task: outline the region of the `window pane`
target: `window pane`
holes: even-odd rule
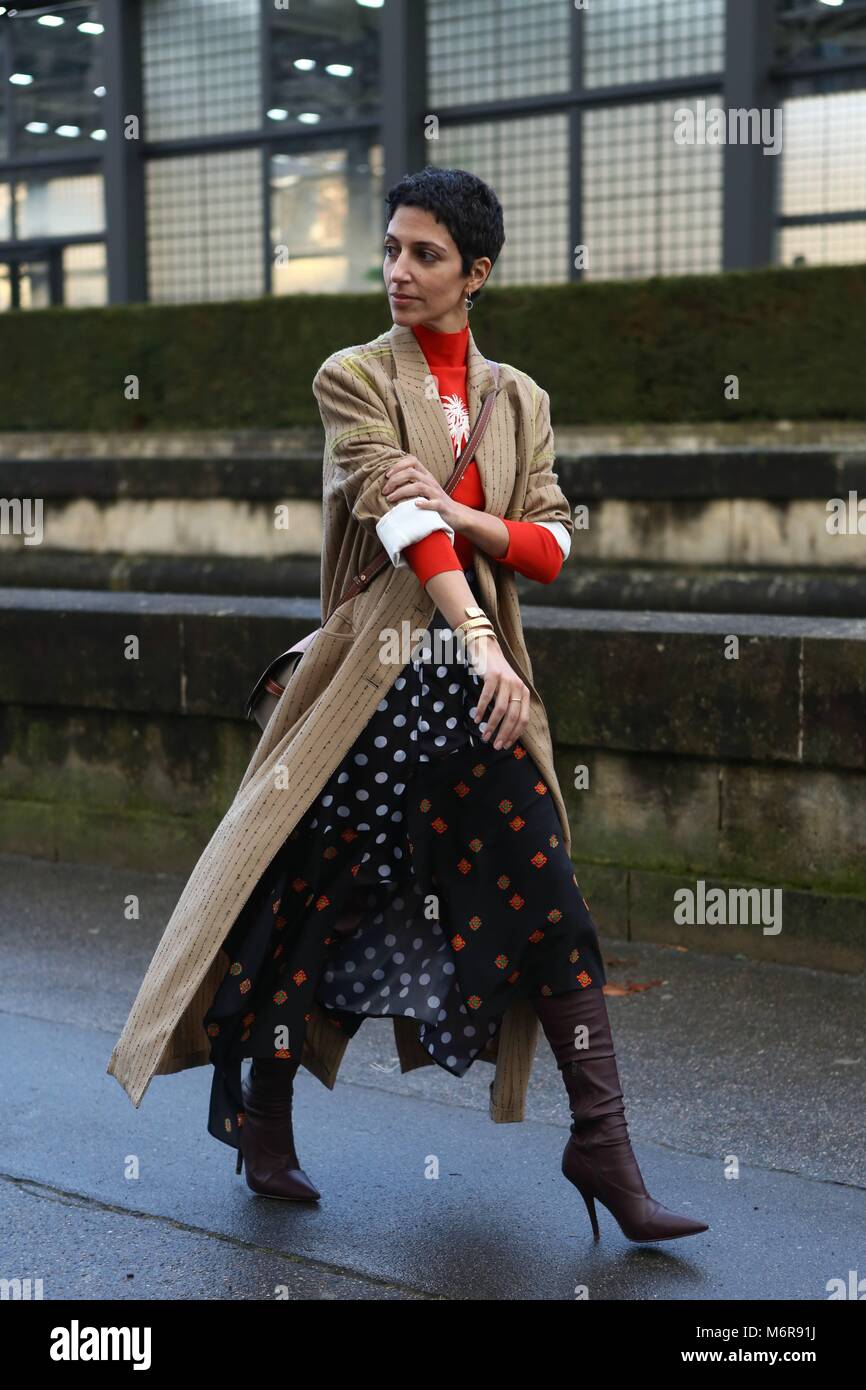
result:
[[[11,97],[17,156],[97,148],[104,137],[100,96],[95,95],[105,81],[101,32],[82,31],[81,24],[100,27],[99,7],[96,3],[58,7],[57,12],[34,17],[20,15],[3,23],[10,46],[13,79],[8,85],[7,97]],[[42,19],[63,20],[59,23],[42,23]]]
[[[781,264],[789,266],[837,263],[850,264],[866,262],[866,217],[862,221],[790,227],[782,227],[779,231],[779,260]]]
[[[263,293],[261,155],[258,149],[148,161],[146,172],[146,191],[148,211],[148,266],[150,298],[155,301],[183,301],[254,297]]]
[[[149,0],[141,6],[143,82],[146,139],[155,140],[260,128],[261,89],[259,47],[259,0]]]
[[[35,258],[30,261],[21,261],[18,266],[19,276],[19,308],[24,309],[34,309],[50,307],[51,302],[49,268],[47,260]]]
[[[583,13],[583,83],[589,87],[654,80],[693,73],[714,72],[723,68],[725,39],[725,0],[605,0],[599,4],[592,1]]]
[[[9,104],[11,93],[11,85],[8,91],[6,81],[0,81],[0,161],[9,158],[9,131],[10,127]],[[7,61],[11,62],[11,56],[7,59],[10,42],[8,31],[9,26],[5,25],[0,30],[0,72],[5,72]],[[4,307],[3,298],[4,290],[0,281],[0,310]],[[9,72],[14,70],[10,65]]]
[[[866,90],[788,98],[783,105],[783,143],[780,211],[785,216],[846,211],[866,211]]]
[[[321,120],[347,119],[376,112],[381,104],[379,52],[381,9],[358,4],[355,0],[308,0],[303,4],[269,9],[270,23],[269,51],[271,84],[267,122],[291,129],[308,130]]]
[[[12,238],[12,190],[9,182],[4,179],[0,182],[0,240],[6,240]]]
[[[72,306],[103,305],[107,303],[107,282],[105,245],[99,243],[91,245],[79,245],[64,247],[62,255],[64,304]]]
[[[378,145],[369,149],[359,138],[346,148],[275,154],[271,161],[271,236],[273,256],[273,285],[275,294],[311,292],[363,291],[383,287],[381,241],[384,225],[382,150]]]
[[[20,240],[44,235],[57,236],[104,231],[105,225],[103,176],[100,172],[87,175],[71,174],[32,175],[27,179],[16,182],[15,192],[17,235]]]
[[[775,49],[779,62],[829,60],[866,56],[866,11],[851,5],[839,6],[817,3],[807,9],[802,0],[776,0]]]
[[[588,248],[589,263],[584,272],[587,279],[641,277],[656,274],[715,272],[722,268],[722,229],[723,147],[706,144],[680,145],[673,140],[677,112],[683,110],[684,102],[670,100],[586,111],[583,117],[583,240]],[[722,104],[719,94],[703,95],[708,107]]]
[[[468,5],[465,0],[427,0],[427,64],[429,101],[434,104],[450,104],[567,91],[570,79],[570,49],[573,6],[570,0],[476,0]]]

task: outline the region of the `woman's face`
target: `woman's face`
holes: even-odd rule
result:
[[[418,324],[443,332],[460,331],[468,321],[464,301],[465,295],[482,285],[493,265],[489,258],[477,258],[468,274],[463,271],[459,250],[446,227],[429,211],[413,206],[402,205],[396,209],[385,234],[383,275],[394,323],[408,326]],[[405,296],[402,302],[394,296]]]

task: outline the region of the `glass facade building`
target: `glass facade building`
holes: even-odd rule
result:
[[[468,168],[493,184],[505,209],[507,238],[491,284],[533,284],[866,260],[866,0],[361,0],[72,0],[57,5],[0,6],[0,309],[137,301],[172,302],[371,289],[381,284],[385,190],[406,172],[428,164]]]

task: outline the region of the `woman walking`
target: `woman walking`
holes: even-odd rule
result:
[[[392,1017],[398,1039],[411,1029],[415,1065],[435,1063],[460,1078],[477,1059],[498,1061],[504,1022],[528,1007],[540,1023],[563,1077],[573,1122],[561,1167],[585,1200],[596,1239],[598,1199],[632,1241],[668,1240],[708,1229],[705,1224],[666,1210],[647,1193],[630,1145],[603,991],[605,976],[596,930],[572,868],[567,817],[553,768],[549,731],[523,640],[513,574],[550,584],[570,551],[571,511],[556,481],[548,398],[523,371],[484,361],[469,330],[468,315],[504,243],[501,207],[492,188],[462,170],[426,168],[389,191],[383,274],[394,327],[373,342],[334,353],[319,369],[313,386],[326,434],[322,608],[327,620],[285,684],[269,687],[280,697],[234,805],[195,870],[196,891],[203,892],[203,864],[224,846],[255,793],[257,854],[246,853],[232,920],[206,978],[188,973],[183,992],[170,985],[185,973],[177,929],[153,964],[109,1066],[139,1101],[152,1073],[200,1062],[202,1039],[184,1053],[178,1037],[199,1018],[213,1066],[208,1132],[238,1150],[237,1167],[257,1194],[313,1202],[321,1195],[298,1161],[292,1130],[293,1081],[302,1063],[333,1085],[316,1061],[315,1040],[328,1030],[345,1044],[367,1017]],[[295,797],[286,835],[265,814],[264,778],[284,766]],[[335,729],[306,783],[299,733],[328,710]],[[486,434],[456,484],[448,482],[473,427],[481,394],[494,393]],[[364,587],[364,567],[383,545],[389,561]],[[501,1119],[522,1119],[521,1106],[504,1101]],[[147,1056],[134,1079],[134,1036]],[[338,602],[356,573],[361,591]],[[160,1050],[147,1044],[158,1019]],[[411,649],[398,639],[412,626]]]

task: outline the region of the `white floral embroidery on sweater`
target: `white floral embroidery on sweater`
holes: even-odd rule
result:
[[[455,456],[465,440],[469,439],[470,429],[469,416],[467,406],[458,394],[455,393],[441,398],[453,444]]]

